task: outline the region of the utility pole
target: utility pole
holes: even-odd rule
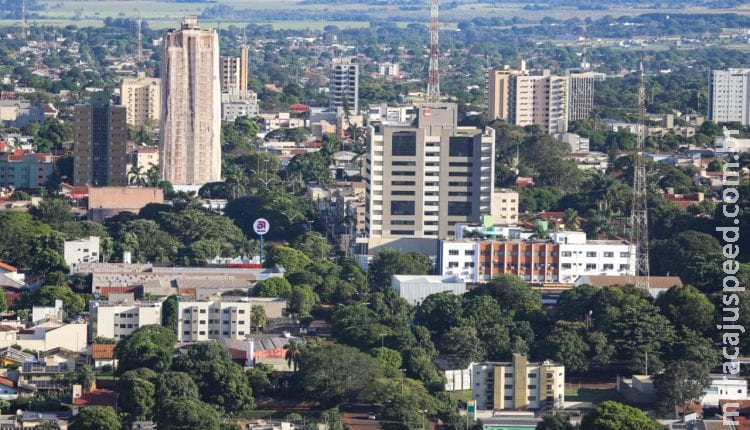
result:
[[[645,83],[643,59],[639,65],[640,78],[638,97],[638,122],[637,145],[634,163],[634,188],[631,221],[630,241],[631,257],[635,257],[634,278],[633,286],[648,290],[650,273],[648,246],[648,220],[645,154]]]
[[[428,84],[426,98],[431,102],[438,102],[440,98],[439,54],[439,0],[431,0],[430,25],[430,52],[429,61]]]

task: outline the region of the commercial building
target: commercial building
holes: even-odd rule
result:
[[[122,106],[110,106],[109,94],[102,92],[93,94],[90,105],[75,105],[75,140],[73,152],[74,158],[73,185],[78,186],[124,186],[128,185],[127,170],[127,141],[126,108]]]
[[[527,75],[528,71],[524,68],[516,70],[507,66],[497,69],[493,69],[488,72],[487,85],[488,101],[487,112],[490,120],[499,119],[509,119],[510,104],[512,99],[510,80],[511,76],[516,75]]]
[[[564,366],[548,361],[541,363],[529,363],[526,356],[522,354],[513,354],[512,361],[500,363],[496,362],[476,363],[471,366],[473,383],[472,392],[472,399],[477,402],[477,408],[481,410],[520,410],[524,409],[541,410],[549,410],[562,408],[564,401],[565,371]]]
[[[333,58],[329,78],[329,107],[335,109],[339,107],[349,111],[352,114],[357,114],[359,110],[358,100],[359,90],[359,65],[355,63],[353,58]]]
[[[455,224],[478,223],[483,215],[491,215],[494,180],[494,159],[495,131],[489,127],[483,130],[471,127],[457,127],[457,105],[448,103],[418,104],[416,120],[413,124],[389,123],[370,124],[368,136],[368,154],[366,171],[367,233],[371,239],[392,238],[423,238],[430,239],[447,238],[455,235]]]
[[[575,283],[580,276],[625,276],[634,273],[634,261],[629,258],[630,246],[626,241],[610,240],[587,240],[584,232],[552,232],[549,240],[513,240],[507,241],[485,240],[441,240],[438,265],[441,276],[456,276],[470,283],[488,282],[496,275],[505,274],[515,275],[531,283],[537,284],[552,283]]]
[[[146,77],[144,72],[140,72],[136,78],[130,77],[123,78],[120,87],[120,105],[126,107],[126,121],[128,125],[135,127],[140,127],[150,121],[155,125],[159,124],[161,105],[161,78]]]
[[[245,117],[252,118],[258,116],[259,112],[258,105],[257,94],[251,91],[247,91],[242,93],[223,92],[221,98],[222,120],[230,122],[239,117]]]
[[[189,186],[198,187],[204,183],[221,181],[221,158],[220,147],[221,117],[219,57],[219,40],[216,30],[199,28],[196,17],[186,17],[179,30],[168,30],[164,36],[161,72],[162,84],[162,111],[159,142],[162,178],[177,186]]]
[[[708,120],[716,122],[741,122],[743,126],[750,125],[750,69],[731,68],[727,70],[712,70],[708,80]]]
[[[466,283],[460,278],[453,276],[437,276],[415,275],[392,275],[392,285],[397,294],[412,305],[417,305],[424,301],[427,296],[444,292],[450,292],[456,295],[463,295],[466,291]]]
[[[25,126],[32,122],[42,122],[44,118],[43,110],[32,105],[30,101],[23,99],[4,99],[0,101],[0,124],[3,124],[7,127],[11,127],[20,128]]]
[[[569,121],[574,121],[589,118],[594,106],[594,83],[596,79],[596,73],[590,71],[579,69],[568,70],[567,75],[569,82]]]
[[[569,110],[569,89],[567,77],[551,75],[547,70],[538,75],[523,75],[517,74],[509,76],[509,90],[510,98],[508,116],[510,122],[519,126],[538,125],[543,132],[548,134],[563,133],[567,131]]]
[[[64,260],[68,266],[73,266],[80,263],[84,263],[99,262],[101,258],[100,249],[100,238],[96,236],[91,236],[87,239],[83,239],[67,241],[64,242]]]
[[[0,187],[13,187],[16,189],[37,189],[43,186],[49,177],[53,172],[55,163],[58,157],[48,154],[26,152],[20,149],[18,149],[13,152],[0,154]]]
[[[246,298],[223,297],[222,299],[198,301],[190,299],[178,301],[177,338],[179,342],[187,342],[204,341],[214,339],[245,339],[247,335],[251,333],[251,313],[252,303]]]
[[[140,327],[153,324],[162,325],[162,301],[135,301],[132,295],[123,294],[121,295],[111,295],[109,301],[97,301],[93,300],[89,302],[89,311],[90,315],[89,324],[91,340],[100,337],[114,339],[118,341],[126,337]]]
[[[224,92],[238,94],[246,94],[248,86],[248,47],[243,45],[240,49],[240,56],[236,57],[230,56],[221,56],[221,63],[220,72],[221,80],[221,91]]]

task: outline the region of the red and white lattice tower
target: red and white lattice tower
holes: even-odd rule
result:
[[[431,0],[430,41],[430,54],[429,61],[428,84],[426,97],[428,101],[436,102],[440,100],[440,87],[439,64],[439,0]]]

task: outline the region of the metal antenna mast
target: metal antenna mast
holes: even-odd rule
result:
[[[632,208],[632,222],[630,239],[631,255],[635,257],[634,287],[648,289],[650,273],[648,246],[648,221],[646,175],[646,169],[644,156],[645,152],[645,84],[643,58],[639,64],[640,79],[638,97],[638,122],[637,145],[634,167],[634,188]]]
[[[21,14],[22,12],[21,23],[21,27],[24,44],[27,44],[27,31],[26,10],[26,0],[22,0],[22,9]]]
[[[138,32],[137,37],[137,58],[138,62],[142,62],[142,20],[141,11],[142,10],[138,9],[137,32]]]
[[[429,66],[428,85],[426,99],[432,102],[438,102],[440,98],[439,54],[439,0],[431,0],[430,27],[430,49]]]

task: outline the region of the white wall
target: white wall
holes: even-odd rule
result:
[[[67,265],[70,266],[80,263],[97,262],[100,260],[100,238],[95,236],[90,236],[89,239],[83,239],[64,242],[64,259]]]

